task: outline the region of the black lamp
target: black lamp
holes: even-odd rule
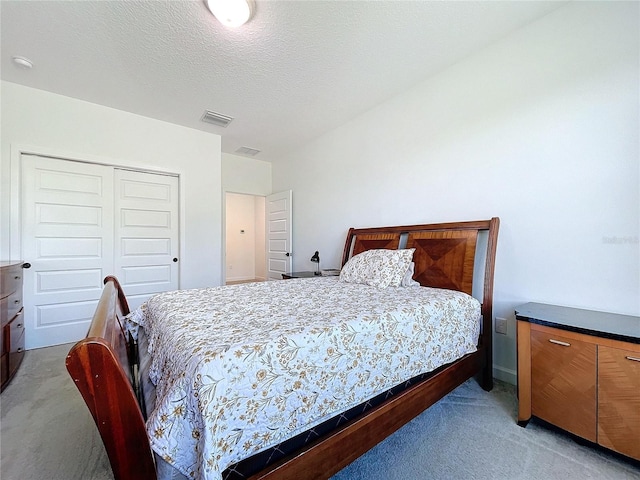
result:
[[[311,258],[310,261],[316,263],[317,263],[317,267],[316,272],[313,273],[316,275],[321,275],[321,274],[319,266],[320,261],[319,252],[317,251],[316,250],[314,254]]]

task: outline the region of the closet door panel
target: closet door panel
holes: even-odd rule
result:
[[[23,154],[21,158],[22,193],[21,216],[22,259],[32,265],[24,271],[25,344],[27,349],[36,348],[74,341],[85,335],[102,290],[102,279],[113,271],[113,171],[111,167],[40,156]]]
[[[179,260],[179,202],[178,177],[158,174],[115,169],[115,274],[119,279],[129,299],[131,308],[135,308],[152,294],[178,288],[179,262],[173,260]]]

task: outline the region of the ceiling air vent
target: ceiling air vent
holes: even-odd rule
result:
[[[242,147],[238,148],[235,152],[242,155],[254,156],[261,152],[258,150],[253,148],[247,147]]]
[[[222,127],[227,127],[231,122],[234,118],[222,114],[211,111],[205,111],[201,119],[201,121]]]

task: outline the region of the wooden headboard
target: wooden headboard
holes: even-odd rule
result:
[[[485,236],[486,246],[481,253],[484,260],[484,275],[480,301],[482,302],[483,332],[491,332],[494,266],[499,226],[499,218],[495,217],[490,220],[435,224],[366,228],[351,228],[348,232],[342,258],[342,267],[352,256],[367,250],[381,248],[391,249],[404,248],[415,248],[414,257],[415,269],[413,279],[425,286],[457,290],[472,295],[474,291],[473,278],[478,265],[476,254],[481,236]]]

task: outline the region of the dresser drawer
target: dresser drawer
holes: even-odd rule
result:
[[[18,263],[18,264],[13,265],[2,268],[0,276],[0,298],[4,298],[17,291],[22,291],[22,264]]]
[[[4,325],[14,317],[22,308],[22,291],[20,290],[14,292],[10,295],[0,300],[0,325]]]
[[[0,356],[0,383],[3,387],[5,386],[9,376],[9,353],[5,353]]]
[[[14,345],[17,345],[14,339],[18,339],[24,336],[25,329],[23,315],[23,310],[20,310],[15,318],[11,321],[9,325],[10,336],[10,351],[15,351]],[[22,343],[23,350],[24,348],[24,340]]]
[[[18,337],[14,337],[12,332],[10,352],[8,353],[9,357],[9,376],[12,376],[16,371],[24,355],[25,351],[25,338],[24,329],[22,329],[22,334]]]

